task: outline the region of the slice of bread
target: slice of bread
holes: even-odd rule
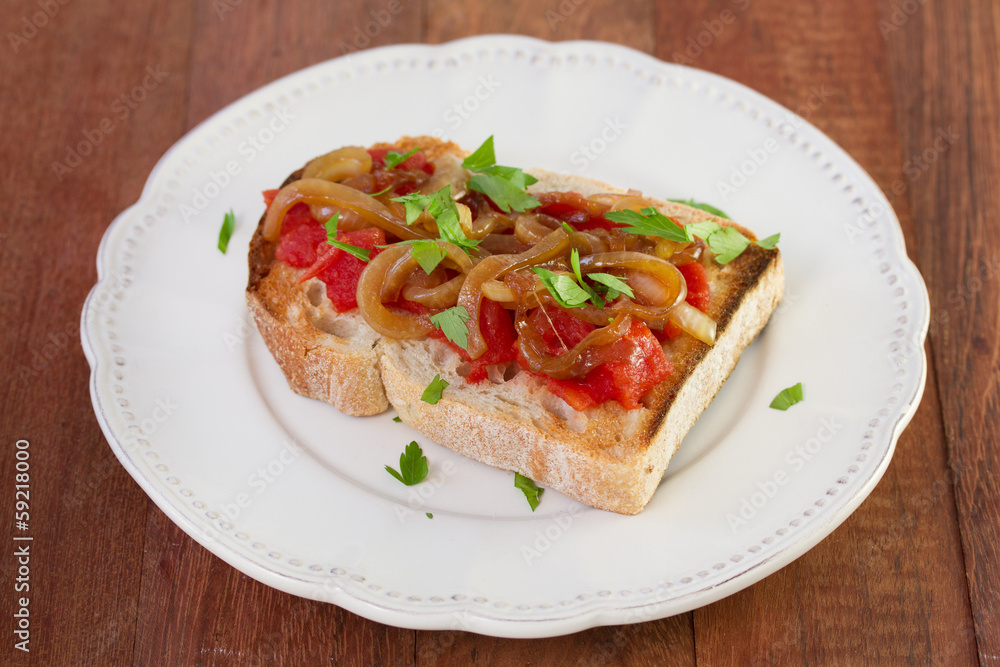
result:
[[[627,410],[613,400],[580,412],[547,390],[539,377],[522,371],[511,379],[470,383],[463,378],[463,362],[450,346],[436,339],[400,340],[381,337],[355,312],[336,314],[327,300],[323,284],[314,279],[298,284],[300,271],[274,260],[274,244],[262,239],[263,218],[251,244],[247,300],[263,337],[295,392],[323,400],[352,415],[376,414],[391,404],[404,421],[434,441],[481,462],[525,475],[541,486],[555,489],[591,506],[624,514],[637,514],[648,503],[681,440],[724,383],[743,352],[761,330],[783,295],[783,273],[780,252],[752,245],[724,267],[710,262],[711,301],[707,311],[717,322],[717,339],[711,347],[685,334],[663,344],[674,373],[643,396],[643,407]],[[574,191],[586,195],[626,191],[585,178],[531,170],[539,180],[529,191]],[[659,210],[683,224],[709,220],[736,227],[751,240],[757,238],[748,230],[696,208],[654,199]],[[434,155],[459,149],[425,137],[398,141],[401,150],[418,145]],[[432,405],[420,399],[435,374],[450,383],[439,402]]]

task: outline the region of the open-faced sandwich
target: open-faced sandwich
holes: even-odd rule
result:
[[[281,189],[265,192],[267,207],[250,245],[247,299],[260,332],[295,392],[328,402],[349,415],[373,415],[393,406],[402,420],[432,440],[479,461],[520,474],[592,506],[625,514],[638,514],[652,496],[682,438],[722,386],[743,351],[759,333],[783,295],[783,270],[775,236],[759,242],[751,231],[700,208],[658,199],[581,177],[496,165],[492,137],[470,156],[454,144],[427,137],[406,137],[392,144],[342,148],[316,158],[288,178]]]

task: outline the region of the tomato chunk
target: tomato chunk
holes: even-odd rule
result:
[[[480,329],[488,350],[476,360],[471,360],[466,350],[447,340],[440,330],[435,329],[429,335],[444,341],[461,356],[463,360],[471,363],[471,370],[465,379],[474,383],[480,382],[488,378],[487,366],[513,361],[516,357],[516,336],[511,313],[498,302],[483,298],[480,308]]]
[[[324,235],[324,243],[319,246],[318,257],[313,265],[301,277],[300,282],[316,276],[325,283],[328,298],[337,312],[345,312],[357,307],[356,291],[359,279],[367,263],[340,249],[326,244]],[[375,246],[385,244],[385,232],[377,228],[366,228],[360,230],[344,232],[338,232],[337,240],[370,251],[370,257],[376,256],[381,250]]]
[[[658,340],[644,323],[635,320],[626,334],[613,344],[615,348],[613,360],[600,365],[581,379],[561,380],[546,376],[548,389],[579,411],[597,405],[609,400],[617,400],[626,410],[640,407],[643,395],[670,375],[673,369]]]
[[[543,312],[541,308],[535,310],[529,317],[530,324],[535,327],[546,345],[546,353],[553,357],[564,353],[575,346],[588,334],[597,327],[593,324],[580,320],[565,310],[557,307],[548,309]]]
[[[394,168],[398,170],[411,171],[421,170],[430,175],[433,175],[435,168],[434,164],[429,161],[423,151],[418,151]],[[406,152],[396,147],[387,147],[385,148],[369,149],[368,151],[372,158],[373,164],[373,168],[385,168],[385,157],[389,151],[394,151],[401,154]]]
[[[309,208],[306,204],[301,203],[293,206],[289,209],[282,223],[281,235],[275,253],[276,258],[296,268],[304,268],[312,266],[317,260],[317,248],[326,241],[326,232],[323,226],[312,217]]]
[[[691,262],[677,267],[684,277],[687,284],[687,294],[686,301],[692,306],[706,313],[711,299],[711,289],[706,269],[700,262]]]

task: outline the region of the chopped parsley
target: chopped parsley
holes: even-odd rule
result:
[[[218,248],[224,255],[226,252],[235,227],[235,218],[232,208],[224,215],[224,221],[219,232],[218,243]]]
[[[532,267],[532,271],[538,275],[541,281],[556,302],[564,308],[571,308],[583,306],[591,297],[571,276],[563,274],[557,274],[547,269],[540,267]]]
[[[446,338],[463,349],[467,350],[468,327],[465,322],[471,317],[464,306],[455,306],[430,316],[431,323],[443,332]]]
[[[523,492],[533,512],[534,512],[540,502],[540,497],[544,490],[540,488],[529,478],[519,473],[515,472],[514,486]]]
[[[652,207],[646,207],[639,212],[628,210],[610,212],[605,214],[606,219],[626,225],[622,230],[631,233],[659,237],[681,243],[693,241],[695,237],[703,239],[711,250],[719,264],[725,264],[737,258],[752,242],[735,228],[721,225],[712,221],[705,221],[682,226]],[[780,234],[776,234],[756,243],[764,249],[774,249],[780,238]]]
[[[467,238],[460,224],[459,212],[451,194],[451,185],[447,186],[429,195],[415,193],[391,199],[395,201],[403,203],[406,211],[406,221],[408,225],[413,224],[424,211],[431,215],[436,221],[440,238],[462,248],[467,251],[478,245],[479,241]]]
[[[784,389],[774,398],[769,407],[778,410],[785,411],[790,407],[804,400],[803,388],[801,381],[795,385]]]
[[[429,512],[426,512],[425,515],[428,519],[433,519],[433,513]]]
[[[430,275],[446,256],[446,251],[437,244],[429,240],[418,239],[412,241],[410,253],[427,275]]]
[[[394,417],[393,417],[392,421],[397,423],[401,423],[402,421],[402,420],[398,415]]]
[[[324,224],[327,232],[327,242],[329,245],[342,250],[355,257],[365,262],[370,261],[370,251],[353,245],[342,242],[337,240],[337,224],[339,217],[339,212]]]
[[[428,473],[428,462],[417,442],[413,441],[406,446],[399,459],[399,472],[386,464],[385,470],[399,481],[408,486],[412,486],[424,480]]]
[[[442,397],[444,389],[448,387],[449,383],[441,378],[437,373],[431,382],[423,392],[421,398],[425,402],[434,405],[438,403]]]
[[[505,214],[512,211],[522,212],[539,206],[540,202],[534,197],[526,193],[526,188],[538,180],[520,169],[496,164],[492,134],[480,147],[463,161],[463,167],[474,174],[468,182],[468,189],[486,194]]]
[[[615,299],[620,294],[624,294],[630,298],[635,298],[631,287],[624,281],[618,277],[607,273],[596,272],[587,274],[587,277],[594,281],[603,285],[608,288],[606,297],[609,301]]]
[[[391,169],[395,168],[404,162],[410,157],[422,149],[418,147],[416,147],[402,154],[396,151],[391,150],[387,152],[384,159],[384,163],[387,169]]]

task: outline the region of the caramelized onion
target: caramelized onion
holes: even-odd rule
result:
[[[686,332],[705,343],[711,345],[715,342],[717,330],[717,323],[709,316],[686,302],[681,302],[669,313],[669,320]]]
[[[560,227],[553,231],[533,247],[522,253],[514,255],[494,255],[484,258],[469,272],[458,299],[458,304],[465,307],[470,316],[467,325],[469,330],[467,351],[471,359],[476,359],[486,352],[486,345],[479,327],[479,315],[483,293],[482,286],[485,281],[498,278],[510,271],[549,261],[563,254],[569,246],[569,238],[565,230]]]
[[[348,146],[327,153],[310,161],[303,170],[302,178],[307,179],[316,178],[336,182],[351,177],[369,173],[372,169],[372,157],[364,148],[353,146]]]
[[[311,206],[325,206],[352,211],[360,215],[369,225],[378,227],[404,240],[422,238],[429,238],[430,234],[419,229],[408,227],[405,222],[384,205],[372,197],[347,186],[320,179],[302,179],[286,186],[280,190],[267,210],[262,236],[269,241],[278,241],[284,216],[291,207],[298,203],[305,203]]]
[[[631,326],[631,317],[626,314],[619,314],[611,324],[594,330],[588,334],[570,350],[557,356],[549,356],[543,352],[545,345],[534,326],[525,318],[521,318],[516,325],[519,335],[519,350],[527,362],[529,370],[538,373],[543,373],[558,379],[564,379],[582,377],[601,364],[609,360],[614,352],[612,344],[625,335]]]
[[[583,272],[601,271],[611,268],[631,269],[649,274],[662,283],[669,292],[669,296],[658,305],[669,308],[685,300],[687,292],[686,282],[683,276],[675,266],[669,262],[644,253],[623,251],[617,252],[597,253],[580,258],[580,267]]]
[[[454,306],[465,278],[464,274],[455,277],[435,287],[421,287],[409,284],[405,285],[401,291],[402,297],[410,301],[417,302],[430,308],[443,309]]]
[[[365,320],[374,330],[383,335],[399,339],[414,339],[427,335],[433,328],[427,318],[410,314],[406,315],[391,311],[383,305],[381,294],[387,271],[405,255],[409,255],[410,249],[408,245],[396,245],[387,248],[369,261],[358,282],[357,293],[358,307]]]

